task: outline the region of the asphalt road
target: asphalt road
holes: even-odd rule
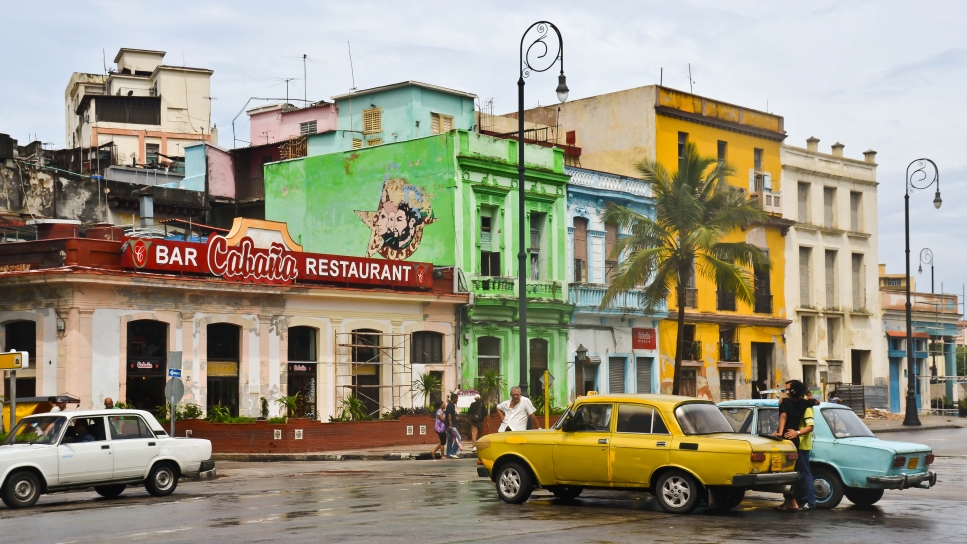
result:
[[[13,511],[0,506],[0,542],[152,542],[399,541],[436,542],[550,540],[565,542],[609,541],[696,542],[757,541],[772,543],[790,538],[806,542],[963,542],[967,534],[965,487],[967,483],[967,428],[954,431],[925,431],[890,434],[887,439],[930,443],[937,454],[938,485],[930,490],[889,491],[875,507],[865,510],[852,507],[846,499],[836,510],[810,513],[782,513],[771,510],[778,502],[777,496],[751,493],[739,508],[725,514],[701,508],[689,516],[666,515],[648,494],[589,492],[573,503],[563,504],[539,489],[524,506],[500,503],[489,480],[475,477],[475,461],[379,461],[247,463],[219,463],[216,481],[180,484],[174,495],[158,500],[139,488],[130,488],[117,500],[104,500],[91,491],[43,496],[35,508]]]

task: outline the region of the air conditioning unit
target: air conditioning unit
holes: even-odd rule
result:
[[[758,199],[761,204],[762,209],[767,213],[780,214],[782,213],[781,193],[763,190],[752,193],[752,198]]]

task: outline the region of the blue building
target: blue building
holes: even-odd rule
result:
[[[605,223],[602,216],[608,203],[613,202],[647,216],[654,217],[650,185],[639,179],[574,167],[566,167],[565,171],[571,176],[567,192],[568,274],[570,303],[574,305],[569,332],[568,351],[574,355],[580,347],[587,350],[586,364],[570,364],[568,377],[572,392],[579,395],[591,391],[606,393],[649,393],[659,391],[658,322],[668,314],[663,307],[649,314],[642,307],[638,290],[625,293],[611,305],[602,309],[600,305],[610,282],[613,269],[618,263],[609,256],[614,245],[624,235],[614,224]]]

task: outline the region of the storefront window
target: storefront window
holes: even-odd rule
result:
[[[36,323],[32,321],[15,321],[4,325],[4,351],[26,351],[29,355],[30,364],[28,368],[36,369],[36,358],[35,354],[36,342]],[[17,398],[26,398],[36,396],[36,378],[24,376],[25,372],[17,372],[21,375],[17,379]],[[3,381],[3,397],[8,397],[11,390],[8,378]]]
[[[208,391],[206,403],[207,410],[216,405],[225,406],[229,408],[233,416],[238,417],[240,326],[224,323],[207,325],[207,383]]]
[[[158,407],[165,404],[164,394],[167,351],[167,323],[151,320],[137,320],[127,323],[126,400],[136,408],[156,413]]]

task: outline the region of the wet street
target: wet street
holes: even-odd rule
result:
[[[180,484],[174,495],[159,500],[139,488],[130,488],[117,500],[104,500],[91,491],[44,496],[34,508],[14,512],[0,505],[0,542],[162,542],[389,541],[436,542],[550,540],[566,542],[608,541],[697,542],[755,541],[774,542],[789,538],[812,542],[964,541],[967,536],[967,497],[967,430],[929,431],[882,434],[883,439],[930,443],[937,455],[938,486],[930,490],[889,491],[873,509],[858,509],[845,500],[836,510],[810,513],[780,513],[771,508],[779,503],[776,495],[750,494],[736,510],[724,513],[701,508],[687,517],[664,514],[649,494],[587,492],[573,503],[563,504],[539,489],[524,506],[501,504],[490,481],[475,476],[475,461],[380,461],[245,463],[218,463],[219,478],[215,481]]]

